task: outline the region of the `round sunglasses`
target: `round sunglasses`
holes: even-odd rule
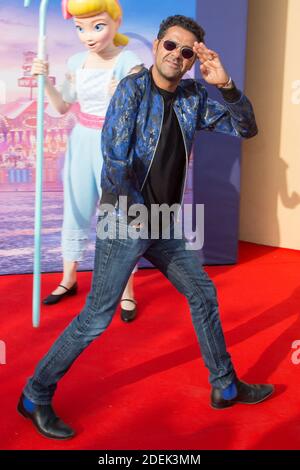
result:
[[[163,43],[164,48],[168,51],[172,51],[178,48],[180,48],[180,51],[183,58],[188,60],[192,59],[195,55],[193,49],[186,46],[182,46],[182,47],[171,40],[165,40]]]

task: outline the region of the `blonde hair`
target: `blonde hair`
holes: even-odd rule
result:
[[[66,0],[66,7],[68,12],[71,16],[82,17],[86,17],[96,15],[105,12],[107,12],[112,19],[116,21],[122,17],[122,9],[118,0]],[[129,38],[121,33],[117,33],[114,38],[114,44],[117,46],[125,46],[129,43]]]

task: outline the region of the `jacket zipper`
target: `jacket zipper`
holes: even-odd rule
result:
[[[160,138],[162,130],[163,125],[164,115],[165,110],[164,101],[162,97],[159,98],[162,100],[163,108],[163,112],[160,129],[158,138],[157,142],[152,159],[151,160],[147,173],[141,188],[141,192],[142,191],[146,182],[148,176],[150,172],[154,159],[156,153]]]
[[[181,131],[184,143],[186,158],[185,176],[184,181],[184,185],[182,185],[183,189],[181,196],[181,199],[180,206],[182,206],[186,186],[188,169],[189,165],[188,155],[186,143],[183,131],[182,126],[178,117],[177,111],[176,110],[174,106],[173,108],[178,121]]]

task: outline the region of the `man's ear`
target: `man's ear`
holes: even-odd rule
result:
[[[156,39],[153,44],[153,47],[152,50],[155,57],[158,48],[159,42],[159,41],[160,40]]]

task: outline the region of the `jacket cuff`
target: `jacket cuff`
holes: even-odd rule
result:
[[[223,98],[226,102],[233,103],[239,101],[242,95],[242,91],[238,90],[234,82],[233,83],[233,88],[230,89],[220,88],[219,89],[223,97]]]

